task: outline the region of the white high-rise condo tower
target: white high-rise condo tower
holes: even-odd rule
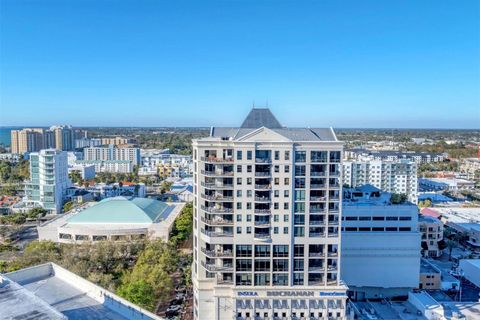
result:
[[[193,273],[194,295],[194,317],[199,320],[294,319],[345,319],[347,287],[339,280],[341,205],[342,201],[341,168],[343,146],[331,128],[288,128],[281,126],[269,109],[253,108],[240,128],[212,128],[209,137],[193,140],[194,164],[194,256]]]

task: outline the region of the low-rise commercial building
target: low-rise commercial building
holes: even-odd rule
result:
[[[462,259],[459,263],[459,267],[460,271],[465,278],[473,284],[479,288],[480,288],[480,259]]]
[[[429,257],[436,258],[441,256],[442,252],[439,247],[439,242],[443,240],[443,230],[444,232],[443,224],[440,220],[432,217],[420,215],[419,218],[419,230],[422,235],[421,240],[422,238],[422,255],[425,257]]]
[[[480,248],[480,207],[436,207],[431,209],[431,210],[435,212],[441,216],[441,220],[444,224],[467,237],[467,243],[476,248]]]
[[[100,199],[115,197],[120,196],[130,196],[142,198],[146,197],[146,189],[145,184],[141,183],[136,184],[136,183],[125,182],[121,183],[117,183],[109,184],[101,183],[90,185],[85,189],[93,194],[95,198]]]
[[[79,163],[72,166],[69,166],[68,171],[69,174],[73,172],[78,172],[83,180],[89,180],[94,179],[96,174],[95,166],[94,164],[80,163]]]
[[[341,263],[341,277],[349,287],[350,297],[355,300],[359,300],[403,296],[407,296],[408,292],[418,286],[420,265],[420,234],[418,230],[418,208],[411,203],[392,204],[390,200],[391,194],[384,192],[370,185],[366,185],[358,188],[345,189],[343,199],[342,238],[341,247],[342,256]]]
[[[433,266],[425,260],[423,258],[421,261],[420,270],[419,289],[430,290],[440,290],[442,287],[441,271],[437,268]]]
[[[152,199],[140,198],[115,197],[106,199],[94,204],[88,205],[81,209],[45,223],[38,227],[39,239],[65,243],[71,243],[88,241],[119,240],[148,238],[161,238],[167,241],[175,219],[183,208],[184,203],[169,204]]]
[[[457,192],[461,190],[470,190],[475,188],[475,182],[463,179],[453,178],[418,178],[419,187],[421,191],[442,191]]]

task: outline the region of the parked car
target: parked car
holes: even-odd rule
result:
[[[168,313],[177,312],[181,309],[181,305],[173,305],[169,307],[168,307],[166,311]]]

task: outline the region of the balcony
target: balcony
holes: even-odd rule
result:
[[[219,171],[221,170],[211,171],[201,170],[201,174],[206,176],[223,177],[223,176],[230,177],[234,175],[234,172],[232,171]]]
[[[255,189],[262,190],[270,190],[272,188],[271,185],[272,184],[255,184]]]
[[[271,158],[266,158],[256,157],[255,159],[255,163],[260,164],[267,164],[271,163]]]
[[[201,250],[206,256],[216,258],[229,258],[233,257],[233,251],[230,250],[226,251],[220,251],[206,250],[206,248],[201,248]]]
[[[337,257],[338,256],[338,252],[328,252],[328,257]]]
[[[271,172],[255,172],[255,176],[258,177],[267,177],[271,176]]]
[[[316,226],[318,226],[325,225],[325,221],[323,220],[310,220],[309,223],[309,225]]]
[[[337,285],[338,281],[337,283],[337,280],[327,280],[327,285],[328,285],[332,286]]]
[[[260,233],[262,234],[255,233],[254,236],[255,240],[266,241],[270,240],[271,238],[270,234],[266,234]]]
[[[334,238],[339,236],[339,233],[338,232],[334,232],[330,233],[329,231],[328,236],[330,238]]]
[[[220,277],[215,278],[217,279],[217,284],[220,285],[234,285],[234,280],[232,279],[228,279],[227,277],[227,279]]]
[[[233,232],[220,232],[210,231],[202,230],[202,233],[206,235],[207,236],[215,238],[232,237],[233,237]]]
[[[256,202],[262,202],[269,203],[271,201],[270,197],[262,197],[256,196],[255,199]]]
[[[331,220],[333,221],[328,221],[328,225],[331,226],[338,226],[339,224],[339,220]]]
[[[313,176],[317,177],[320,176],[326,176],[326,172],[324,171],[311,171],[310,175]]]
[[[330,271],[337,271],[337,269],[338,269],[336,265],[329,265],[328,267],[327,265],[327,269],[330,273]]]
[[[235,223],[234,222],[233,220],[220,219],[222,218],[216,219],[207,219],[203,217],[201,217],[201,221],[209,225],[221,226],[222,225],[231,226]]]
[[[201,209],[206,212],[211,213],[233,213],[233,208],[229,208],[215,207],[207,207],[203,205],[201,205]]]
[[[326,199],[326,197],[324,196],[311,196],[310,199],[310,201],[314,202],[325,201]]]
[[[230,271],[233,272],[233,264],[229,264],[221,266],[218,266],[214,264],[211,263],[207,263],[203,261],[202,260],[201,264],[204,268],[210,272]]]
[[[320,208],[310,207],[309,213],[313,214],[326,213],[326,209],[322,208]]]
[[[325,270],[323,266],[310,266],[308,270],[310,272],[323,272]]]
[[[326,188],[326,185],[324,184],[311,184],[310,187],[312,189],[322,189]]]
[[[325,233],[323,232],[310,232],[309,235],[311,237],[325,237]]]
[[[234,161],[233,157],[227,158],[218,158],[214,156],[210,156],[208,157],[201,157],[200,160],[204,162],[211,163],[231,163]]]
[[[331,176],[329,177],[339,177],[340,175],[340,171],[330,171],[329,175]]]
[[[256,221],[255,220],[254,225],[257,227],[270,227],[270,221]]]
[[[202,198],[203,198],[210,201],[217,201],[221,202],[226,201],[233,201],[234,197],[232,196],[227,196],[219,195],[215,196],[211,195],[201,194]]]
[[[267,215],[271,214],[271,209],[254,209],[254,213],[256,214],[260,214]]]
[[[202,182],[201,185],[202,186],[208,189],[233,189],[234,187],[233,182],[232,184],[214,183],[210,183]]]
[[[325,253],[324,255],[324,252],[309,252],[309,257],[324,257]]]

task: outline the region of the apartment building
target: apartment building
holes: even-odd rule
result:
[[[362,160],[366,158],[370,160],[391,161],[407,160],[415,162],[417,164],[421,164],[435,162],[441,162],[448,159],[448,153],[439,153],[417,152],[406,152],[390,150],[384,151],[380,151],[370,150],[362,148],[356,148],[356,149],[345,150],[345,158],[352,160]]]
[[[437,257],[441,256],[442,252],[439,248],[439,241],[443,241],[443,233],[444,229],[443,224],[439,219],[432,217],[421,215],[419,218],[419,230],[423,236],[421,236],[422,242],[421,244],[422,248],[422,255],[425,257],[437,258]]]
[[[340,268],[341,180],[342,143],[338,141],[332,129],[294,128],[284,128],[267,108],[253,108],[240,128],[212,128],[209,137],[193,140],[194,164],[194,254],[193,273],[194,295],[194,318],[218,320],[229,319],[243,320],[250,319],[345,319],[346,299],[346,287],[339,278]]]
[[[94,166],[95,173],[101,172],[120,173],[133,173],[133,166],[132,161],[126,160],[77,160],[74,166]]]
[[[107,161],[116,160],[131,161],[132,165],[138,165],[140,162],[140,148],[123,148],[112,145],[110,145],[106,147],[89,147],[83,149],[84,153],[84,160],[96,160]]]
[[[66,190],[70,186],[70,181],[68,177],[68,172],[67,153],[65,152],[53,149],[45,149],[38,152],[30,153],[30,180],[26,182],[25,191],[25,197],[23,201],[29,206],[34,207],[41,207],[52,213],[61,214],[63,202]]]
[[[102,137],[104,138],[100,138],[102,146],[103,145],[123,145],[130,144],[134,142],[133,139],[121,137]]]
[[[102,144],[102,139],[98,138],[91,138],[83,137],[75,140],[75,147],[78,149],[82,149],[88,147],[92,147],[101,146]]]
[[[391,193],[383,192],[379,189],[371,185],[365,185],[357,188],[344,189],[342,218],[341,265],[341,277],[349,288],[349,295],[354,300],[374,299],[407,296],[409,291],[418,286],[420,266],[420,234],[418,230],[418,207],[411,203],[392,204],[391,199]]]
[[[476,179],[480,179],[480,158],[469,158],[461,160],[460,168],[460,172],[466,174],[467,179],[474,180],[476,177]]]
[[[49,130],[53,133],[55,141],[55,147],[57,150],[68,151],[75,150],[75,132],[71,126],[63,125],[51,126]]]
[[[402,194],[407,195],[409,201],[417,204],[417,193],[418,189],[417,180],[417,163],[407,160],[390,161],[384,160],[374,160],[365,159],[353,161],[343,161],[343,183],[351,187],[358,187],[366,184],[370,184],[386,192]]]
[[[53,148],[64,151],[75,150],[75,132],[71,126],[59,125],[61,126],[53,126],[49,129],[41,128],[27,128],[20,130],[11,130],[11,149],[12,153],[21,154],[28,152],[36,152],[45,149]]]
[[[11,149],[12,153],[17,154],[23,154],[27,152],[35,152],[40,150],[43,148],[50,148],[56,146],[54,145],[53,136],[49,133],[47,134],[46,130],[42,128],[27,128],[20,130],[11,130]]]

